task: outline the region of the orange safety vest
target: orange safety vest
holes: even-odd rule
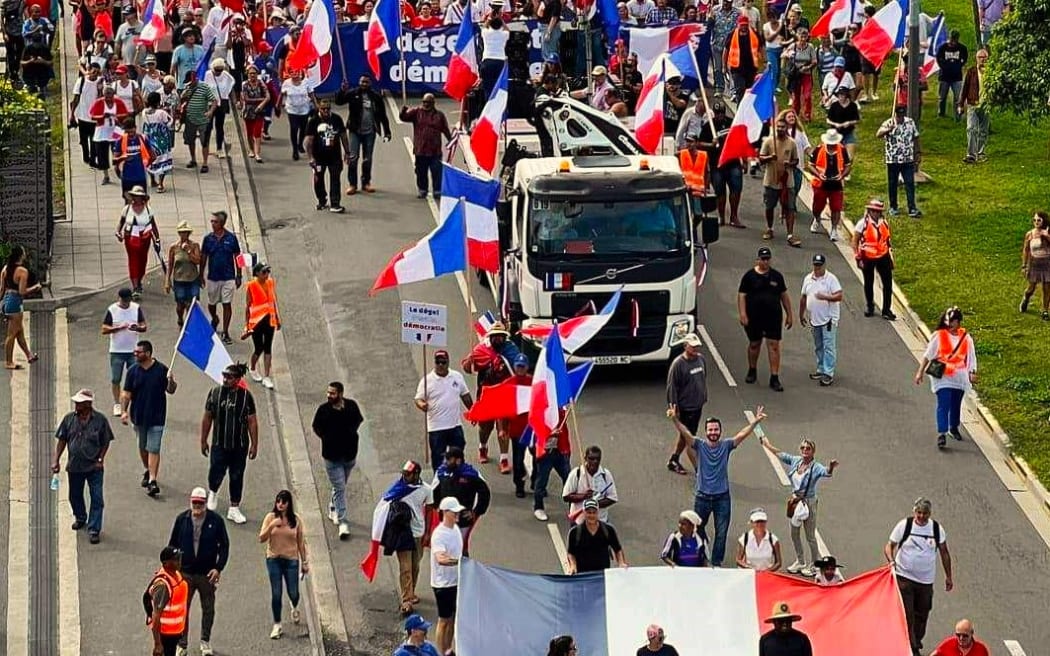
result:
[[[249,281],[246,287],[246,293],[249,310],[249,316],[246,328],[250,331],[267,316],[271,316],[270,323],[273,328],[279,327],[276,302],[275,283],[272,277],[267,279],[265,287],[256,279]]]
[[[150,585],[150,589],[157,580],[162,580],[169,592],[169,600],[167,605],[161,610],[159,631],[161,635],[182,635],[186,629],[188,589],[188,584],[178,571],[173,575],[169,574],[162,568],[156,572]],[[147,624],[153,622],[151,617]]]
[[[706,152],[698,149],[694,156],[688,149],[684,149],[679,152],[680,167],[687,187],[692,195],[701,196],[705,194],[706,188],[706,177],[708,158]]]
[[[938,330],[938,346],[937,359],[945,364],[945,375],[951,375],[961,368],[965,368],[968,357],[969,343],[965,329],[959,328],[959,339],[962,340],[957,350],[952,354],[954,347],[949,337],[950,333],[947,329]]]
[[[141,135],[136,134],[135,136],[139,141],[139,152],[144,168],[149,166],[151,159],[149,149],[145,138]],[[128,141],[129,135],[125,133],[121,135],[120,142],[120,155],[125,157],[128,153]]]
[[[740,64],[740,35],[738,30],[734,30],[729,39],[729,47],[727,63],[730,68],[737,68]],[[755,31],[749,28],[748,33],[753,63],[757,70],[760,64],[759,39]]]
[[[841,176],[844,158],[842,157],[843,147],[840,143],[833,146],[821,144],[816,153],[814,168],[817,172],[819,177],[813,180],[812,186],[819,187],[822,180],[826,174],[828,160],[829,150],[833,150],[838,172]]]
[[[876,226],[875,222],[865,217],[865,225],[863,230],[860,249],[862,254],[865,259],[878,259],[884,256],[889,252],[890,244],[890,230],[888,224],[884,221],[880,221]]]

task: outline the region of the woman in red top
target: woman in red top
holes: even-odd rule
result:
[[[430,29],[442,26],[443,22],[442,17],[433,15],[432,4],[425,1],[420,4],[420,13],[412,21],[412,29]]]

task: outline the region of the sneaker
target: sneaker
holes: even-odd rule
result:
[[[548,521],[549,518],[547,514],[544,509],[540,508],[541,509],[535,509],[533,514],[535,518],[539,521],[544,522]]]
[[[267,389],[274,389],[275,385],[270,377],[263,377],[261,382],[263,386]]]
[[[791,565],[787,567],[786,572],[793,574],[797,574],[801,572],[807,565],[801,563],[796,559]]]
[[[218,501],[217,494],[209,490],[207,496],[206,508],[213,511],[216,510]]]
[[[865,317],[870,317],[874,316],[874,309],[872,306],[868,306],[864,311],[864,313],[863,313]]]
[[[770,228],[766,228],[762,233],[762,240],[771,240],[774,236],[774,231]]]
[[[900,209],[891,207],[889,211],[890,216],[899,216],[900,214]]]
[[[275,640],[281,638],[283,631],[280,623],[275,623],[272,628],[270,634],[270,638]]]
[[[963,437],[960,432],[958,427],[949,429],[949,434],[954,440],[958,441],[962,441]]]
[[[923,213],[917,208],[912,208],[908,210],[908,216],[912,218],[919,218],[923,216]]]
[[[757,370],[753,368],[749,368],[746,375],[745,379],[745,383],[750,384],[754,384],[757,380]]]
[[[499,472],[503,475],[507,475],[511,473],[511,465],[509,460],[504,458],[500,460],[499,467]]]
[[[946,434],[939,434],[937,437],[937,447],[942,450],[946,445]]]
[[[330,213],[340,214],[345,212],[345,208],[341,206],[337,205],[334,205],[329,208]]]
[[[318,202],[315,206],[316,210],[320,211],[324,210],[327,206],[327,202]]]
[[[144,488],[148,487],[150,480],[149,470],[145,470],[140,485]]]
[[[810,374],[809,375],[809,379],[812,380],[817,381],[821,380],[824,376],[824,374],[820,372],[814,372]],[[798,562],[797,560],[796,563]]]
[[[186,164],[186,168],[189,169],[193,169],[197,167],[197,162],[194,160],[192,160]]]
[[[880,97],[877,93],[873,93],[870,98],[874,101],[878,101],[880,98]]]
[[[200,644],[200,650],[202,656],[213,656],[214,653],[212,648],[208,642],[202,640]]]
[[[339,523],[338,533],[339,539],[343,541],[348,540],[350,536],[350,531],[349,526],[346,522]],[[293,611],[293,621],[297,622]]]
[[[262,382],[263,376],[253,369],[249,369],[249,374],[250,378],[255,382]]]
[[[833,376],[828,375],[824,375],[820,380],[820,386],[830,386],[833,384],[834,380]]]
[[[334,507],[330,506],[329,508],[328,517],[333,524],[339,526],[340,522],[338,514]]]
[[[797,237],[793,235],[787,235],[787,242],[789,246],[797,248],[801,247],[802,241]]]
[[[770,376],[769,387],[773,390],[777,392],[783,392],[784,389],[780,381],[778,376]]]
[[[976,162],[976,158],[970,155],[968,155],[964,157],[962,161],[967,164],[972,164]]]
[[[221,338],[221,341],[226,345],[232,345],[233,341],[231,337],[230,337],[228,333],[224,333]]]
[[[979,163],[987,162],[988,158],[985,154],[979,154],[976,157],[976,161]]]
[[[86,526],[86,521],[78,519],[71,524],[71,529],[75,531],[79,531]]]
[[[427,191],[418,191],[417,194],[417,198],[420,199],[426,199],[427,195]]]
[[[517,486],[515,489],[515,497],[521,499],[525,498],[526,494],[525,490],[523,486]]]
[[[349,196],[356,195],[357,191],[357,187],[353,185],[351,185],[346,188],[345,192],[347,196]]]
[[[816,234],[821,232],[821,225],[818,219],[814,219],[811,224],[809,231]]]
[[[89,533],[89,540],[90,544],[96,545],[100,543],[100,534],[96,532]]]
[[[291,613],[291,617],[293,624],[299,624],[301,619],[301,615],[298,607],[293,607]]]
[[[1024,296],[1019,306],[1019,312],[1024,314],[1027,310],[1029,305],[1030,300],[1030,296]]]
[[[478,459],[480,464],[485,464],[489,462],[488,451],[487,446],[479,446],[479,454]]]
[[[816,573],[816,569],[811,565],[807,565],[800,570],[800,574],[805,577],[810,578],[814,577]]]
[[[148,496],[155,498],[160,494],[160,490],[159,486],[156,481],[151,481],[148,483],[147,492]]]
[[[838,231],[833,229],[830,233],[829,238],[831,242],[836,242],[840,241],[840,237]]]
[[[885,320],[891,321],[895,320],[897,317],[892,311],[887,309],[881,313],[882,318],[887,319]]]
[[[1044,310],[1041,314],[1041,319],[1044,321],[1050,321],[1050,312]]]
[[[114,417],[120,417],[122,414],[122,407],[120,403],[113,403],[112,413]]]
[[[675,456],[671,456],[668,461],[666,465],[667,469],[672,472],[683,475],[687,474],[687,472],[680,462],[679,458]]]
[[[235,506],[231,506],[228,511],[227,518],[237,524],[242,524],[246,523],[247,519],[239,509],[239,507]]]
[[[189,652],[188,647],[184,646],[178,646],[176,649],[176,656],[188,656]],[[214,652],[208,651],[209,655]],[[203,649],[201,654],[204,654]]]

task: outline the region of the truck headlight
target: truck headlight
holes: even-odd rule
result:
[[[668,344],[669,347],[674,347],[682,343],[689,332],[691,327],[691,320],[687,318],[683,319],[679,319],[672,324],[670,337]]]

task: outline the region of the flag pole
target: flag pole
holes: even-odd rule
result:
[[[664,55],[661,55],[661,73],[660,77],[661,85],[661,90],[664,97],[661,100],[661,108],[663,108],[663,103],[666,102],[666,59]],[[665,154],[665,128],[660,135],[660,152],[661,156]]]
[[[423,380],[424,402],[429,403],[428,397],[427,368],[427,346],[425,340],[422,345],[422,360]],[[424,431],[423,435],[424,439],[424,463],[430,463],[429,444],[428,417],[427,412],[423,412],[423,417]]]
[[[466,212],[466,201],[464,196],[460,196],[457,202],[459,211],[462,213],[464,224],[464,248],[465,268],[464,283],[467,299],[467,331],[468,347],[474,343],[470,340],[470,336],[473,332],[473,316],[476,310],[471,289],[471,280],[469,274],[471,270],[469,254],[469,243],[466,225],[467,221]]]
[[[570,412],[573,428],[573,435],[576,447],[580,460],[580,464],[584,464],[584,453],[582,446],[579,429],[578,428],[576,413],[576,404],[574,399],[570,403]]]
[[[347,71],[345,61],[345,57],[341,42],[339,24],[337,21],[333,29],[335,33],[335,40],[338,51],[342,77],[342,82],[347,82]]]
[[[400,0],[393,0],[398,2],[398,37],[399,64],[401,80],[401,86],[402,106],[407,105],[407,71],[405,62],[403,42],[401,43],[403,35],[403,6]]]
[[[187,310],[183,318],[183,324],[180,330],[168,367],[170,374],[174,366],[178,352],[178,348],[184,336],[188,315],[194,308],[198,306],[198,300],[195,298]]]
[[[717,148],[718,140],[718,135],[714,125],[714,121],[713,112],[706,93],[704,76],[706,78],[706,71],[700,71],[697,59],[696,58],[695,51],[690,45],[689,51],[696,72],[703,77],[699,81],[699,87],[702,98],[704,102],[709,125],[711,126],[713,141]],[[767,71],[769,70],[767,64]]]

